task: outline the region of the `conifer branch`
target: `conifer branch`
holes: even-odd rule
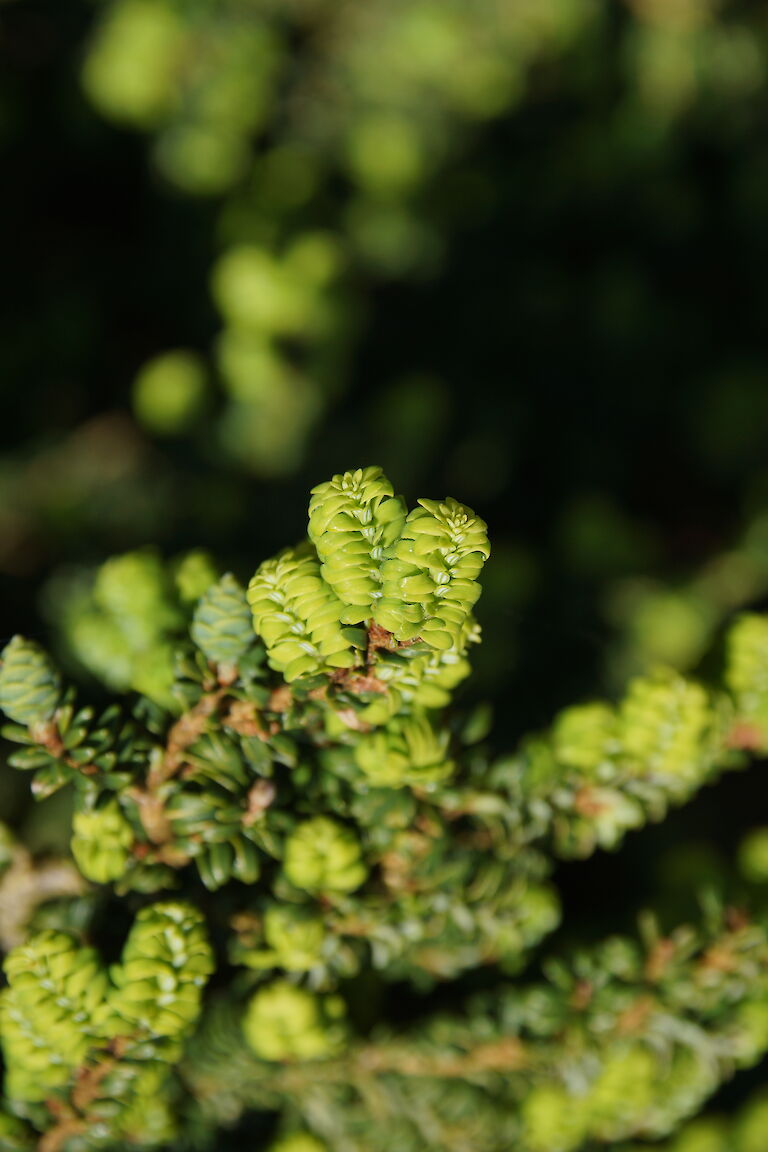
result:
[[[622,700],[567,707],[546,733],[525,738],[511,755],[495,757],[479,728],[449,706],[480,634],[472,614],[489,545],[484,523],[457,502],[422,500],[411,513],[378,468],[340,474],[311,493],[309,540],[260,564],[246,591],[232,575],[208,576],[191,600],[154,556],[118,557],[95,576],[101,613],[119,633],[124,616],[141,643],[119,676],[102,648],[92,670],[121,685],[120,698],[101,713],[79,705],[40,646],[15,636],[2,655],[0,695],[16,767],[29,770],[38,798],[70,785],[74,793],[71,850],[82,880],[11,853],[0,888],[18,893],[21,874],[35,877],[23,914],[5,930],[7,987],[0,994],[0,1042],[3,1048],[10,1148],[35,1138],[47,1152],[82,1152],[126,1143],[151,1148],[186,1137],[186,1124],[201,1125],[199,1141],[253,1109],[282,1112],[288,1132],[339,1152],[399,1151],[574,1152],[591,1144],[667,1134],[734,1072],[768,1050],[768,935],[761,919],[729,911],[701,926],[635,942],[621,939],[547,964],[540,983],[509,983],[559,921],[559,900],[551,878],[555,859],[615,848],[626,836],[768,748],[766,619],[746,616],[732,628],[723,683],[707,686],[663,668],[632,682]],[[493,990],[452,1015],[425,1013],[410,1028],[361,1039],[343,993],[352,976],[371,989],[405,980],[415,995],[483,967]],[[87,941],[88,925],[109,892],[140,906],[118,962],[108,968]],[[48,894],[78,896],[88,911],[70,923],[64,910],[38,930],[35,907]],[[217,993],[203,998],[215,962],[208,931],[216,944]],[[162,895],[182,886],[183,901]]]

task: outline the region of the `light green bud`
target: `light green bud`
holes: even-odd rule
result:
[[[440,649],[449,649],[461,643],[463,626],[481,592],[477,578],[490,551],[486,525],[472,510],[449,498],[442,502],[419,499],[420,507],[409,513],[399,542],[382,568],[382,597],[376,621],[394,633],[400,641],[419,637],[431,646]]]
[[[5,647],[0,665],[0,708],[11,720],[23,725],[31,725],[45,722],[51,718],[59,703],[61,696],[61,680],[47,654],[36,642],[15,635]]]
[[[344,607],[322,578],[319,565],[308,545],[298,549],[288,549],[261,565],[250,582],[247,598],[252,610],[255,630],[264,641],[270,666],[284,675],[289,682],[310,674],[355,666],[360,660],[359,651],[364,645],[364,635],[354,629],[341,627],[340,621]]]
[[[382,565],[390,550],[398,541],[405,522],[406,510],[402,498],[395,496],[391,485],[380,468],[372,467],[336,475],[332,479],[313,488],[310,501],[308,534],[322,563],[322,576],[345,606],[342,617],[344,623],[357,624],[370,618],[377,619],[377,605],[382,596]]]
[[[755,726],[757,736],[764,748],[768,742],[768,615],[745,614],[737,620],[728,633],[726,644],[727,655],[725,675],[726,684],[734,696],[739,719]]]
[[[337,996],[319,997],[286,981],[277,981],[257,991],[250,1001],[243,1022],[245,1037],[252,1050],[264,1060],[278,1061],[323,1059],[337,1054],[344,1045],[345,1031],[343,1020],[345,1013],[344,1002]]]
[[[729,687],[736,696],[758,698],[768,694],[768,615],[750,613],[740,616],[729,631],[727,639],[727,651],[726,680]]]
[[[267,944],[273,950],[276,964],[288,971],[294,972],[307,971],[318,963],[325,935],[322,918],[308,909],[291,905],[272,905],[267,910],[264,923],[264,931]]]
[[[581,1100],[568,1094],[563,1088],[553,1084],[542,1084],[532,1087],[523,1100],[521,1107],[521,1117],[523,1133],[523,1146],[531,1152],[573,1152],[582,1145],[586,1135],[586,1119]]]
[[[219,577],[219,572],[213,559],[209,553],[202,549],[194,549],[180,558],[175,567],[174,576],[176,587],[181,601],[186,604],[196,603]]]
[[[553,732],[554,753],[558,762],[566,766],[590,771],[596,768],[617,750],[618,723],[613,711],[607,704],[593,703],[568,708],[561,712],[556,719]]]
[[[73,836],[70,844],[72,853],[80,871],[89,880],[103,884],[118,880],[124,875],[134,840],[133,830],[123,815],[117,801],[112,800],[100,808],[76,812],[73,817]]]
[[[191,628],[192,639],[210,661],[215,664],[237,665],[253,642],[254,636],[252,616],[243,588],[231,574],[226,574],[205,593],[195,611]]]
[[[670,671],[661,671],[655,676],[633,680],[619,710],[619,739],[624,753],[634,762],[635,770],[642,775],[656,774],[691,779],[705,772],[705,738],[713,716],[707,695],[702,687]]]
[[[385,787],[401,787],[406,785],[426,787],[446,779],[454,771],[454,763],[448,756],[450,734],[447,729],[437,732],[424,715],[393,721],[384,728],[362,736],[355,746],[355,760],[373,785]]]
[[[588,1118],[589,1131],[602,1140],[615,1139],[625,1131],[634,1129],[651,1107],[658,1094],[658,1063],[650,1049],[637,1045],[607,1053],[599,1073],[591,1085],[583,1105]]]
[[[200,1012],[202,991],[215,965],[202,914],[189,904],[168,902],[148,906],[138,913],[125,946],[121,962],[112,972],[115,989],[110,998],[110,1008],[117,1020],[159,1039],[178,1040],[193,1026]]]
[[[300,823],[290,835],[285,846],[284,867],[285,873],[290,882],[298,888],[312,892],[351,892],[360,886],[366,878],[367,870],[361,858],[361,846],[354,833],[335,820],[322,816],[318,816]]]
[[[84,1061],[90,1046],[103,1036],[106,975],[93,949],[79,947],[69,935],[53,931],[43,931],[9,952],[3,965],[9,986],[0,993],[0,1035],[6,1067],[5,1092],[10,1099],[29,1103],[41,1101],[68,1082],[72,1074]]]

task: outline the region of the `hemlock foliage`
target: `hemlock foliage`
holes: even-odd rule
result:
[[[83,882],[51,904],[42,889],[4,960],[6,986],[0,993],[0,1038],[5,1068],[0,1143],[4,1149],[214,1148],[223,1131],[258,1120],[272,1152],[415,1150],[571,1152],[674,1133],[737,1069],[753,1065],[768,1049],[768,919],[709,900],[699,925],[662,933],[653,918],[643,921],[638,939],[613,937],[587,947],[560,946],[536,973],[517,976],[561,919],[554,863],[618,847],[625,837],[768,747],[767,620],[756,614],[741,616],[730,630],[723,681],[704,685],[667,668],[633,680],[620,701],[576,704],[508,755],[491,750],[483,716],[450,706],[479,633],[472,615],[489,546],[485,523],[455,500],[422,500],[409,512],[379,468],[342,473],[311,491],[308,540],[259,565],[247,588],[198,555],[169,567],[145,552],[109,560],[95,576],[93,598],[107,625],[78,655],[116,699],[97,708],[80,702],[38,642],[13,637],[0,664],[0,698],[16,769],[26,770],[38,799],[68,788],[73,799],[71,851]],[[745,872],[760,880],[761,843],[756,835],[744,844]],[[124,924],[122,949],[106,956],[98,946],[114,919]],[[734,1121],[734,1146],[752,1152],[750,1111]],[[6,835],[0,884],[14,891],[13,841]],[[397,1025],[380,1007],[393,994],[408,1003],[407,1021]],[[465,1006],[440,1007],[440,988],[458,980]],[[126,676],[126,642],[141,657]],[[481,970],[483,991],[469,990]]]

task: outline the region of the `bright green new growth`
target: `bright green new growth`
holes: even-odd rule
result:
[[[627,755],[648,770],[660,776],[696,776],[707,732],[713,721],[709,700],[703,688],[674,674],[663,672],[651,679],[639,679],[632,682],[620,712],[619,740]]]
[[[441,502],[420,499],[419,507],[409,514],[401,537],[382,570],[384,604],[391,605],[402,601],[417,618],[399,627],[400,638],[409,640],[419,635],[428,643],[442,651],[458,646],[464,624],[481,591],[477,578],[490,553],[486,525],[469,509],[452,499]],[[397,609],[391,623],[400,619],[401,611]],[[387,628],[386,615],[380,622]]]
[[[728,649],[727,682],[738,704],[739,715],[755,729],[755,739],[763,749],[768,745],[768,617],[752,614],[745,614],[737,620],[729,632]]]
[[[343,1021],[345,1009],[343,1000],[337,996],[317,996],[286,981],[277,981],[259,990],[250,1001],[244,1017],[243,1026],[247,1043],[258,1056],[267,1061],[290,1061],[323,1059],[335,1054],[344,1046],[345,1028]]]
[[[128,1134],[137,1120],[132,1115],[136,1093],[150,1100],[165,1087],[171,1065],[180,1055],[180,1043],[199,1015],[202,990],[214,966],[202,915],[190,905],[167,903],[147,907],[138,914],[118,964],[107,973],[94,949],[80,946],[71,935],[54,931],[41,932],[8,954],[4,966],[9,985],[0,995],[0,1035],[6,1067],[6,1094],[12,1099],[28,1103],[46,1100],[53,1094],[76,1090],[78,1080],[94,1075],[94,1087],[111,1074],[114,1053],[121,1048],[129,1062],[124,1066],[123,1087],[131,1089],[120,1102],[124,1111],[117,1118],[112,1105],[112,1120],[118,1130]]]
[[[10,719],[25,725],[42,723],[50,719],[59,702],[61,694],[61,681],[46,653],[35,643],[16,635],[3,650],[0,668],[0,707]]]
[[[332,480],[313,488],[309,508],[309,535],[322,564],[322,575],[345,606],[341,617],[345,623],[358,624],[370,619],[396,633],[398,629],[385,624],[381,617],[398,610],[405,612],[405,606],[397,599],[392,606],[386,603],[382,586],[382,565],[391,549],[400,538],[406,518],[406,509],[402,498],[395,496],[392,486],[379,467],[371,467],[334,476]]]
[[[134,831],[123,815],[117,802],[113,800],[97,809],[87,809],[74,813],[72,822],[73,834],[71,841],[71,850],[80,871],[89,880],[103,884],[119,880],[125,872],[134,838]]]
[[[581,1146],[590,1135],[596,1135],[600,1141],[612,1139],[614,1128],[621,1132],[624,1125],[632,1125],[648,1113],[661,1091],[658,1063],[648,1048],[630,1043],[608,1057],[587,1093],[580,1097],[550,1083],[533,1089],[524,1102],[522,1113],[522,1123],[525,1145],[532,1152],[568,1152]],[[617,1123],[616,1113],[620,1110],[621,1118]]]
[[[304,905],[272,904],[266,911],[263,925],[265,941],[267,948],[241,952],[239,958],[241,962],[254,969],[282,969],[288,972],[307,972],[320,963],[326,935],[322,917]]]
[[[379,468],[372,467],[337,475],[332,480],[313,489],[309,517],[309,535],[322,562],[322,575],[346,606],[342,620],[355,624],[369,619],[393,634],[398,642],[420,639],[439,650],[461,649],[462,631],[481,590],[476,578],[490,552],[485,524],[470,510],[450,499],[443,503],[424,500],[407,517],[405,506]]]
[[[359,662],[358,650],[363,646],[362,633],[341,626],[342,605],[322,578],[319,564],[307,547],[285,550],[276,558],[262,564],[250,582],[248,596],[256,632],[265,643],[270,666],[283,674],[288,683],[302,676],[334,669],[350,668]]]
[[[138,1035],[172,1043],[181,1039],[195,1021],[200,1011],[202,991],[213,968],[213,960],[202,916],[194,907],[174,903],[150,905],[139,913],[123,953],[122,964],[111,974],[116,987],[109,1000],[110,1008],[121,1021],[127,1022]]]
[[[50,931],[42,933],[10,952],[3,965],[9,986],[0,994],[0,1033],[7,1070],[6,1091],[10,1098],[28,1102],[40,1101],[67,1083],[75,1069],[83,1063],[90,1047],[103,1039],[106,1021],[104,1009],[107,981],[93,949],[79,947],[72,938],[62,933]]]
[[[553,745],[558,760],[568,767],[590,771],[596,769],[610,758],[619,748],[619,722],[612,708],[602,703],[572,706],[559,714],[553,730]]]

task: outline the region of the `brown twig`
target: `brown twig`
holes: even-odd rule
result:
[[[649,982],[654,983],[661,979],[665,972],[668,965],[675,955],[677,950],[674,940],[667,938],[662,938],[653,946],[648,955],[645,966],[645,977]]]
[[[185,853],[178,853],[167,845],[173,837],[172,825],[165,809],[165,800],[162,794],[162,786],[180,772],[183,767],[187,749],[203,735],[210,719],[217,711],[228,692],[228,685],[223,685],[214,691],[204,694],[192,708],[177,719],[169,731],[165,749],[151,761],[145,784],[127,789],[126,793],[137,805],[140,820],[150,842],[159,848],[157,858],[173,867],[180,867],[187,863],[189,858]]]
[[[164,755],[153,763],[147,776],[147,788],[153,791],[177,773],[183,763],[186,750],[202,736],[211,716],[215,714],[228,691],[228,686],[221,686],[216,691],[204,694],[194,706],[174,723],[169,732]]]
[[[38,1144],[38,1152],[59,1152],[73,1136],[88,1130],[90,1123],[87,1113],[89,1106],[99,1097],[101,1084],[125,1054],[130,1038],[117,1036],[108,1043],[104,1057],[94,1064],[83,1066],[77,1070],[69,1102],[53,1098],[47,1101],[48,1110],[56,1119],[55,1125],[42,1135]]]
[[[312,1066],[312,1076],[327,1082],[350,1082],[361,1077],[384,1075],[390,1073],[418,1078],[467,1079],[492,1072],[517,1071],[526,1066],[527,1056],[524,1046],[517,1037],[503,1037],[496,1040],[481,1043],[462,1051],[422,1053],[405,1044],[372,1045],[358,1049],[349,1060],[331,1061]],[[277,1072],[275,1078],[280,1087],[290,1092],[299,1091],[307,1070],[287,1066]]]
[[[57,724],[56,715],[52,719],[30,726],[30,735],[34,741],[46,750],[51,757],[64,763],[69,767],[83,775],[91,776],[98,772],[98,768],[92,764],[82,764],[67,754],[63,740]]]
[[[268,727],[265,726],[262,715],[256,704],[251,701],[236,700],[231,703],[228,711],[222,719],[223,726],[232,730],[245,737],[255,737],[265,742],[280,730],[279,725],[276,721],[271,722]]]
[[[248,793],[247,809],[242,819],[243,825],[247,827],[251,826],[261,819],[267,809],[274,801],[276,794],[276,788],[273,782],[267,779],[260,779],[253,784]]]
[[[369,668],[375,661],[377,649],[382,649],[391,651],[397,649],[397,642],[391,632],[378,625],[374,620],[368,621],[367,636],[367,652],[366,654],[367,664]]]

